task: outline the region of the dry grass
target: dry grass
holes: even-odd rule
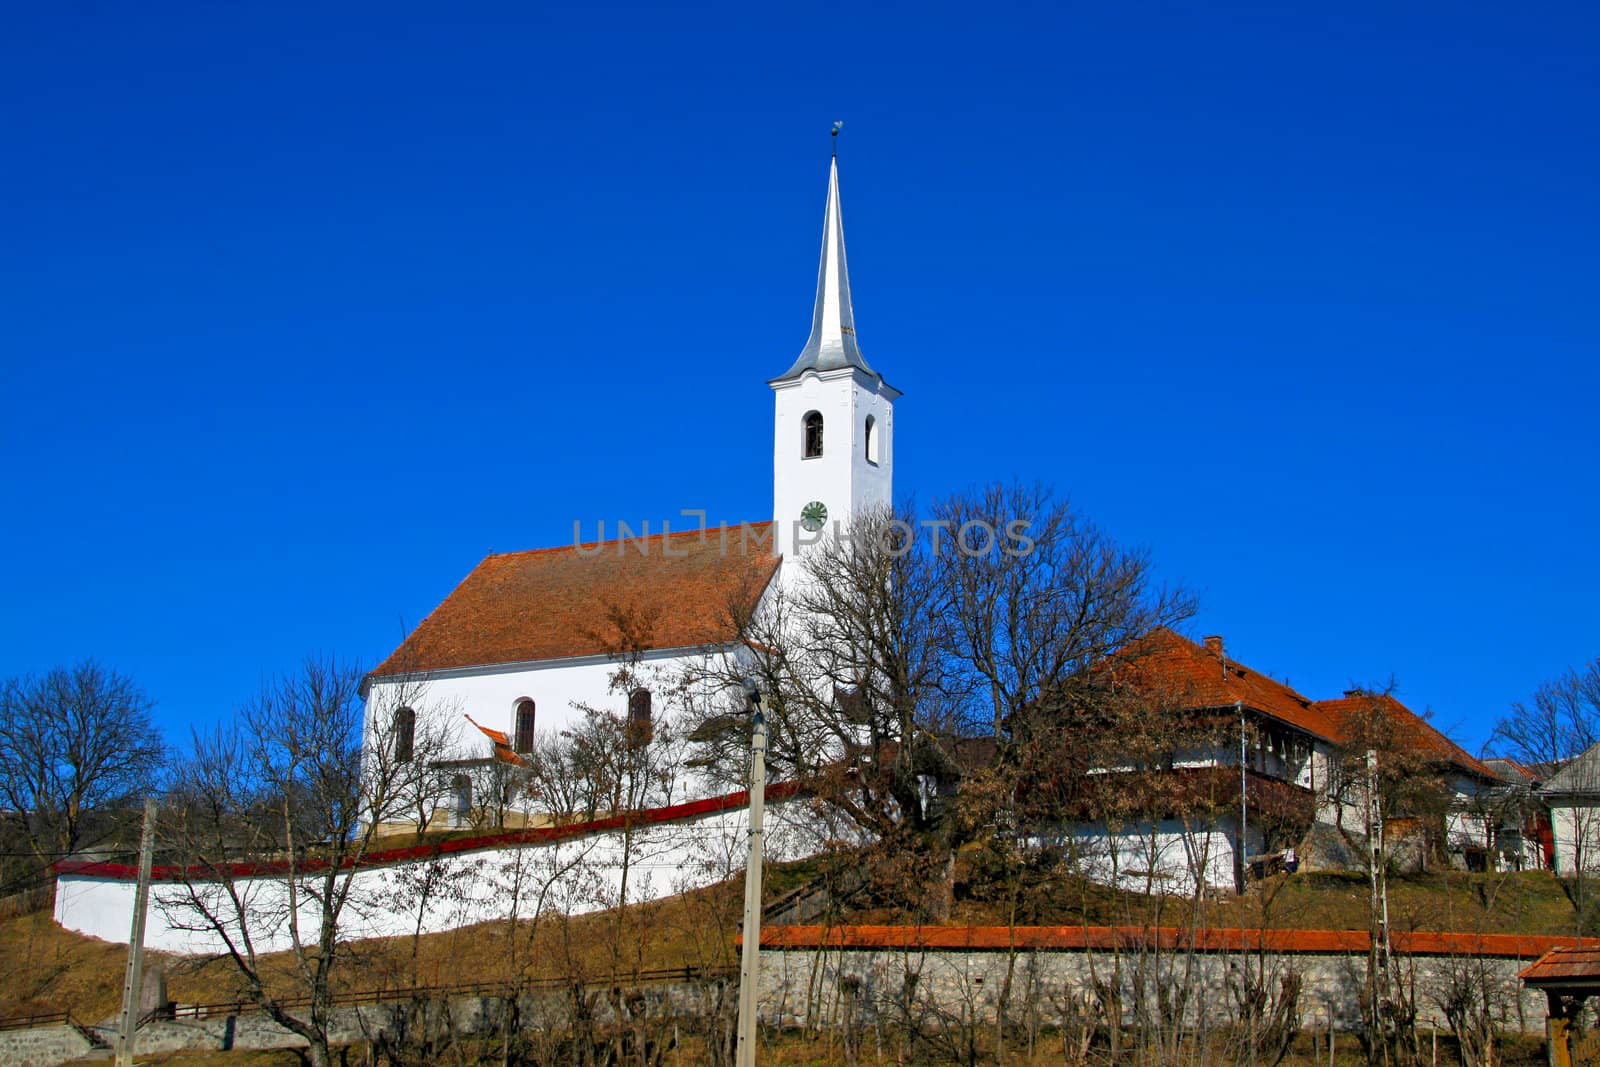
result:
[[[52,922],[51,913],[46,910],[0,922],[0,1018],[69,1010],[84,1021],[95,1022],[114,1013],[120,1003],[126,948],[65,931]]]
[[[1393,929],[1569,935],[1578,932],[1578,915],[1561,882],[1549,872],[1479,874],[1451,871],[1395,878],[1390,880],[1389,907]],[[1201,924],[1214,927],[1334,929],[1367,929],[1370,888],[1366,876],[1326,873],[1303,873],[1267,879],[1242,896],[1220,893],[1199,903]],[[1181,897],[1162,898],[1117,891],[1081,879],[1048,876],[1023,880],[1014,916],[1018,924],[1137,924],[1187,925],[1197,906]],[[959,885],[953,923],[1006,925],[1013,913],[1012,898],[992,880],[974,872],[971,882]],[[877,918],[891,922],[890,913],[878,912]]]
[[[513,965],[507,923],[491,923],[415,938],[377,939],[348,945],[349,955],[336,972],[336,989],[346,992],[416,986],[501,985],[515,978],[582,977],[681,967],[714,967],[735,963],[733,948],[740,902],[740,884],[727,884],[621,910],[571,918],[556,916],[518,925],[516,950],[521,966]],[[0,1018],[68,1010],[87,1023],[108,1019],[119,1009],[126,948],[60,929],[45,910],[0,923]],[[212,1003],[244,998],[246,992],[233,963],[226,959],[199,959],[149,952],[146,968],[159,966],[166,972],[169,996],[178,1003]],[[269,987],[291,995],[301,989],[292,953],[278,953],[262,959]]]
[[[683,966],[710,967],[735,963],[733,941],[739,916],[739,881],[629,909],[574,918],[552,917],[519,928],[517,950],[523,965],[513,967],[505,923],[494,923],[417,938],[395,938],[356,943],[339,971],[337,986],[346,993],[381,988],[473,984],[500,985],[515,977],[591,976]],[[67,1010],[92,1023],[111,1017],[119,1004],[125,948],[60,930],[45,911],[0,922],[0,1017]],[[1574,910],[1559,882],[1546,872],[1505,875],[1449,873],[1395,880],[1390,894],[1395,928],[1566,934],[1574,930]],[[1358,929],[1366,927],[1367,884],[1359,877],[1302,874],[1273,880],[1242,898],[1226,896],[1205,902],[1205,925]],[[1187,923],[1190,905],[1179,900],[1156,900],[1053,877],[1025,887],[1016,922],[1062,924]],[[150,955],[166,971],[170,996],[181,1003],[216,1002],[242,998],[243,989],[231,962]],[[993,884],[976,883],[967,867],[952,922],[1005,924],[1012,910]],[[279,954],[265,961],[271,986],[290,994],[299,986],[290,954]],[[768,884],[773,895],[807,878],[815,868],[801,863],[775,870]],[[900,917],[892,909],[859,909],[837,922],[896,922]]]
[[[1570,935],[1578,932],[1578,915],[1561,882],[1550,872],[1475,874],[1452,871],[1413,876],[1390,882],[1389,909],[1394,929]],[[1336,874],[1309,874],[1272,879],[1261,889],[1242,898],[1227,898],[1212,907],[1216,924],[1247,926],[1265,917],[1269,926],[1329,929],[1366,929],[1370,890],[1365,877]]]
[[[140,1066],[172,1064],[176,1067],[300,1067],[302,1060],[296,1052],[285,1050],[232,1050],[225,1051],[178,1052],[139,1058],[137,1062]]]

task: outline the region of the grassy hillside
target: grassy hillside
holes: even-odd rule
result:
[[[340,989],[356,991],[421,985],[499,984],[514,978],[601,975],[665,967],[716,966],[732,962],[741,887],[735,883],[618,911],[573,918],[555,916],[519,924],[514,942],[505,923],[492,923],[414,938],[378,939],[350,944],[338,972]],[[44,911],[0,923],[0,1017],[69,1010],[86,1023],[107,1019],[119,1009],[126,948],[63,930]],[[213,1003],[242,997],[245,990],[231,961],[147,954],[147,967],[163,967],[172,999],[181,1003]],[[289,992],[296,989],[294,956],[280,952],[262,959],[270,984]]]
[[[350,991],[409,985],[497,984],[515,976],[597,975],[667,967],[731,964],[742,890],[738,881],[623,911],[521,925],[513,942],[504,922],[420,937],[377,940],[350,945],[339,985]],[[125,948],[62,931],[43,912],[0,923],[0,1017],[67,1009],[91,1023],[111,1016],[119,1003]],[[1485,875],[1450,872],[1394,880],[1389,908],[1395,929],[1448,930],[1574,934],[1576,913],[1560,881],[1545,872]],[[1069,879],[1044,877],[1001,884],[965,860],[959,869],[953,924],[1187,924],[1191,905],[1171,898],[1150,898]],[[1225,896],[1205,901],[1200,920],[1209,926],[1362,929],[1367,921],[1368,886],[1361,877],[1306,873],[1271,880],[1243,897]],[[167,971],[170,995],[179,1002],[213,1002],[236,998],[243,992],[230,962],[153,956]],[[836,922],[900,922],[904,913],[859,899],[835,918]],[[775,870],[767,885],[773,897],[809,879],[817,867],[801,863]],[[292,988],[293,959],[286,953],[268,959],[266,968],[283,988]]]
[[[1577,913],[1561,882],[1548,872],[1481,874],[1441,872],[1391,879],[1389,894],[1390,921],[1395,930],[1443,930],[1564,935],[1578,933]],[[1122,892],[1074,879],[1042,879],[1011,893],[986,880],[959,885],[954,920],[972,924],[1006,924],[1015,909],[1015,921],[1022,924],[1088,923],[1102,925],[1133,924],[1188,925],[1194,907],[1189,901]],[[1305,873],[1266,880],[1244,896],[1225,895],[1208,898],[1200,906],[1200,920],[1206,926],[1330,929],[1367,929],[1371,887],[1363,875]]]

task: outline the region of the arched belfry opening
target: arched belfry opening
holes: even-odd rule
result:
[[[865,420],[863,437],[864,441],[864,455],[867,462],[876,465],[880,462],[878,422],[874,416],[868,415]]]
[[[803,435],[802,448],[802,458],[809,459],[823,456],[823,415],[819,412],[814,410],[807,413],[802,420]]]

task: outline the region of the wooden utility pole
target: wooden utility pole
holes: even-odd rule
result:
[[[1241,701],[1236,701],[1236,711],[1239,717],[1240,733],[1239,761],[1240,779],[1240,810],[1238,850],[1239,872],[1238,890],[1242,895],[1248,887],[1250,871],[1248,855],[1248,773],[1247,730],[1245,713]]]
[[[134,903],[122,1004],[121,1020],[115,1047],[115,1067],[132,1067],[134,1039],[138,1023],[143,966],[145,922],[154,849],[156,806],[155,799],[145,799],[139,870]]]
[[[761,893],[764,846],[763,840],[766,737],[766,727],[760,703],[760,694],[753,681],[747,681],[745,687],[752,718],[751,759],[749,794],[749,845],[746,868],[735,1067],[755,1067],[755,1058],[761,912]]]

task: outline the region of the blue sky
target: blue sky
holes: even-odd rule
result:
[[[0,47],[0,487],[5,499],[0,675],[95,655],[140,679],[172,735],[227,714],[269,674],[319,650],[375,661],[486,553],[569,542],[574,519],[765,518],[770,510],[770,378],[790,364],[809,328],[831,121],[842,118],[841,175],[859,337],[869,360],[906,394],[897,409],[897,491],[925,498],[994,478],[1045,479],[1204,598],[1195,633],[1224,633],[1235,656],[1318,697],[1386,677],[1474,749],[1511,700],[1600,650],[1596,431],[1600,20],[1592,5],[1052,6],[561,8],[526,5],[116,5],[82,2],[13,8]]]

